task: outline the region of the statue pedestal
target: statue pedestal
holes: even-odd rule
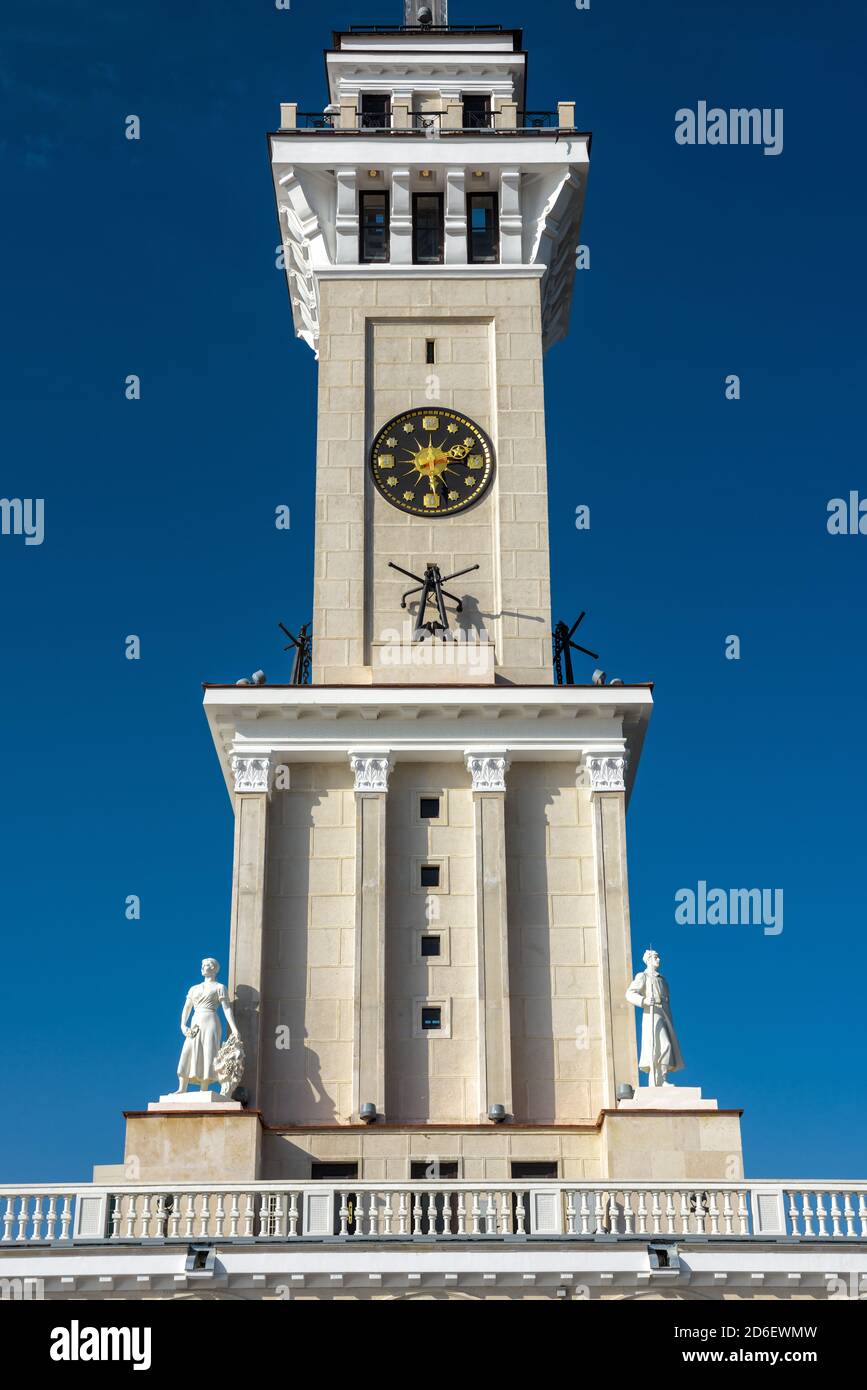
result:
[[[215,1093],[213,1101],[194,1093],[183,1098],[165,1097],[145,1112],[125,1112],[126,1126],[124,1169],[126,1184],[250,1182],[258,1179],[261,1169],[262,1121],[258,1111],[244,1110],[238,1102],[228,1101]],[[174,1104],[178,1098],[197,1102],[195,1106]]]
[[[648,1086],[638,1088],[633,1099],[618,1100],[617,1110],[694,1110],[717,1111],[719,1108],[717,1100],[702,1098],[701,1087],[679,1087],[674,1085],[660,1087]]]
[[[158,1102],[148,1103],[148,1113],[171,1113],[197,1111],[206,1111],[210,1113],[233,1113],[241,1112],[243,1108],[240,1103],[211,1090],[180,1093],[172,1093],[160,1097]]]
[[[708,1184],[717,1181],[737,1182],[744,1176],[740,1125],[741,1110],[719,1110],[716,1100],[702,1100],[699,1088],[666,1088],[639,1088],[633,1101],[621,1101],[617,1109],[603,1111],[601,1128],[603,1176],[623,1182],[638,1181],[681,1181],[688,1185]]]

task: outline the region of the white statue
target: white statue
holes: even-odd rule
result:
[[[674,1085],[667,1078],[669,1073],[683,1069],[685,1065],[674,1027],[670,1007],[668,983],[659,972],[660,956],[651,948],[642,956],[646,969],[636,975],[626,993],[626,999],[642,1011],[641,1047],[639,1069],[648,1073],[648,1084],[654,1087]]]
[[[188,991],[181,1015],[181,1031],[185,1039],[178,1063],[179,1095],[186,1092],[190,1082],[197,1083],[202,1090],[208,1090],[212,1083],[219,1082],[222,1087],[231,1081],[233,1088],[241,1080],[237,1065],[226,1066],[228,1050],[240,1053],[243,1068],[243,1051],[226,987],[217,981],[220,965],[214,958],[205,958],[201,966],[203,983],[194,986]],[[223,1010],[230,1035],[225,1046],[221,1049],[222,1029],[218,1013],[220,1005]],[[187,1020],[192,1009],[191,1025],[187,1027]]]

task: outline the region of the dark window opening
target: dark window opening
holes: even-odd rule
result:
[[[311,1176],[314,1181],[341,1181],[358,1179],[358,1163],[336,1162],[331,1163],[323,1162],[312,1162]]]
[[[420,800],[420,819],[438,819],[440,815],[440,797],[422,797]]]
[[[474,94],[468,94],[463,96],[463,125],[465,129],[490,128],[491,124],[491,100],[490,96]]]
[[[389,195],[384,192],[361,192],[360,197],[359,220],[360,243],[358,260],[362,263],[388,262],[390,257],[389,234]]]
[[[420,886],[428,888],[438,888],[440,885],[440,865],[422,865],[420,871]]]
[[[499,261],[499,234],[498,195],[491,193],[469,194],[467,202],[468,240],[468,258],[471,263],[491,263]]]
[[[429,264],[442,263],[444,246],[443,198],[441,194],[413,194],[413,261],[417,264]]]
[[[558,1162],[512,1162],[511,1167],[511,1175],[513,1179],[558,1180]]]
[[[441,938],[436,935],[426,935],[421,937],[421,953],[422,957],[437,957],[441,955]]]
[[[436,345],[434,340],[427,340],[426,345],[426,363],[432,365],[436,363]]]
[[[429,1162],[424,1160],[411,1162],[411,1181],[446,1181],[458,1179],[458,1161],[437,1160]]]
[[[441,1007],[424,1006],[421,1012],[421,1023],[422,1029],[426,1031],[441,1030],[442,1026],[442,1011]]]
[[[390,96],[384,94],[363,94],[361,98],[360,113],[360,125],[362,129],[389,129],[391,124]]]

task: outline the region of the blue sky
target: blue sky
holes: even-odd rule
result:
[[[595,132],[585,227],[592,268],[578,274],[571,334],[546,360],[555,617],[590,611],[582,633],[612,676],[656,682],[657,706],[628,819],[635,958],[651,939],[662,954],[688,1069],[678,1079],[742,1108],[749,1175],[852,1178],[865,1174],[859,978],[864,912],[864,582],[867,536],[830,537],[825,522],[828,499],[867,489],[862,436],[865,201],[862,167],[864,10],[855,4],[594,1],[586,13],[567,0],[452,0],[452,20],[524,25],[534,110],[574,97],[579,126]],[[204,951],[227,958],[232,815],[200,705],[202,680],[234,680],[262,666],[275,681],[289,669],[276,624],[304,622],[311,609],[315,360],[293,337],[284,281],[274,266],[277,235],[264,134],[277,125],[281,99],[319,110],[325,98],[320,54],[333,27],[400,18],[399,0],[346,4],[149,0],[147,4],[6,0],[1,67],[4,297],[0,494],[46,499],[45,543],[1,536],[3,757],[2,893],[6,1120],[0,1139],[0,1181],[74,1180],[122,1156],[123,1108],[139,1108],[173,1085],[179,1007]],[[784,109],[785,151],[677,145],[674,111],[700,102]],[[698,884],[784,890],[784,931],[675,924],[674,894]],[[273,528],[274,506],[291,506],[291,531]],[[124,400],[127,374],[141,375],[142,400]],[[724,399],[726,374],[741,376],[742,399]],[[128,114],[142,118],[141,141],[123,138]],[[128,894],[142,897],[141,921],[124,919]],[[124,659],[127,635],[141,637],[142,660]],[[741,637],[741,661],[725,660],[727,635]],[[590,532],[573,527],[579,504],[591,506]]]

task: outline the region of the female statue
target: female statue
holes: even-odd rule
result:
[[[185,1093],[190,1082],[197,1083],[202,1090],[208,1090],[211,1084],[220,1081],[214,1064],[221,1047],[222,1031],[218,1010],[221,1005],[232,1038],[238,1038],[238,1032],[226,987],[217,981],[220,965],[214,958],[205,958],[200,965],[204,983],[190,987],[181,1013],[181,1031],[185,1038],[177,1068],[179,1083],[177,1094]],[[192,1009],[191,1025],[187,1027],[187,1019]]]

